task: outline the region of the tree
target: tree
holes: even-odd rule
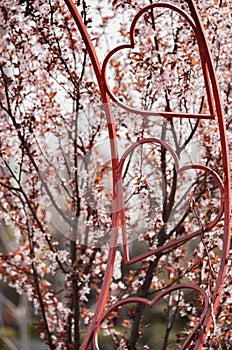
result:
[[[180,348],[199,320],[205,309],[205,295],[210,299],[214,289],[222,254],[223,224],[221,208],[223,193],[221,182],[223,178],[222,156],[217,119],[188,118],[194,114],[210,115],[212,107],[208,101],[197,42],[193,30],[182,16],[169,8],[150,8],[139,17],[135,29],[135,48],[125,48],[108,57],[104,65],[111,95],[117,102],[111,102],[115,123],[115,131],[120,153],[124,198],[119,209],[122,234],[127,234],[128,250],[124,249],[126,241],[112,242],[112,221],[115,217],[114,203],[117,196],[121,196],[121,182],[115,187],[119,193],[112,193],[112,166],[109,151],[112,142],[107,136],[106,104],[101,101],[99,86],[86,47],[64,1],[22,0],[12,3],[1,1],[0,9],[1,37],[0,81],[1,131],[0,147],[1,171],[1,220],[8,233],[14,236],[14,245],[0,255],[0,272],[3,279],[20,294],[26,293],[40,319],[37,326],[42,340],[52,349],[79,349],[93,318],[94,307],[99,297],[110,248],[117,244],[116,258],[106,306],[108,310],[99,337],[100,348],[126,349]],[[158,1],[77,1],[83,21],[90,35],[102,62],[107,53],[120,43],[128,43],[130,23],[139,10]],[[231,60],[229,41],[231,30],[229,17],[231,6],[228,1],[199,1],[197,3],[210,43],[220,85],[229,137],[231,142],[230,120],[231,92]],[[228,264],[220,306],[205,340],[205,349],[229,349],[232,341],[230,312],[231,308],[231,265]],[[152,317],[158,317],[160,308],[165,309],[162,335],[151,338],[145,327]],[[136,295],[153,301],[159,291],[164,296],[153,312],[146,312],[148,304],[132,298]],[[189,14],[188,1],[172,1]],[[178,283],[191,284],[197,287],[176,289]],[[168,113],[174,112],[188,116],[171,119]],[[148,113],[155,110],[164,111],[163,115],[154,117]],[[124,304],[125,297],[131,297],[131,304]],[[198,332],[188,347],[193,348]],[[196,233],[191,240],[184,238],[191,233]],[[135,108],[146,112],[135,115]],[[177,245],[172,246],[172,241],[180,238]],[[137,257],[143,254],[145,259],[138,261]],[[126,104],[129,108],[124,110],[120,104]],[[122,260],[126,252],[127,264]],[[167,244],[165,251],[158,249]],[[119,308],[113,307],[117,300]],[[176,323],[181,325],[177,332]]]

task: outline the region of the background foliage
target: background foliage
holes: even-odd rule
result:
[[[87,52],[64,1],[24,0],[0,1],[1,44],[0,73],[0,173],[0,203],[1,234],[0,275],[3,282],[2,292],[5,316],[3,324],[15,325],[18,331],[25,310],[23,300],[10,296],[8,287],[12,287],[21,296],[26,295],[38,322],[36,326],[42,340],[51,349],[78,349],[92,317],[105,269],[111,228],[111,163],[106,123],[97,83]],[[208,107],[196,40],[190,28],[180,16],[167,9],[158,9],[143,15],[136,28],[136,47],[132,50],[124,50],[113,56],[108,65],[107,79],[112,92],[123,102],[136,108],[194,113],[207,113]],[[124,165],[123,174],[128,238],[131,257],[194,231],[206,227],[217,215],[220,204],[220,194],[213,178],[197,171],[185,171],[177,178],[173,160],[169,152],[158,144],[146,144],[136,149]],[[213,230],[183,245],[149,258],[142,262],[127,266],[123,262],[122,246],[119,242],[107,306],[128,296],[139,295],[152,299],[158,291],[180,282],[198,284],[210,294],[214,286],[221,254],[223,226],[221,222]],[[199,318],[203,307],[201,297],[195,293],[177,292],[170,295],[149,312],[138,304],[115,311],[104,324],[99,337],[100,349],[128,349],[143,348],[178,349]],[[134,142],[146,137],[156,137],[169,143],[179,157],[181,166],[197,163],[209,166],[222,177],[221,154],[217,122],[213,121],[186,119],[171,119],[137,116],[124,111],[112,103],[120,155]],[[129,41],[129,28],[131,21],[140,8],[149,5],[152,1],[83,1],[76,2],[92,38],[101,62],[107,53],[117,45]],[[229,1],[198,1],[197,3],[211,47],[221,91],[231,151],[231,5]],[[230,259],[220,306],[204,349],[230,349],[232,344],[231,321],[232,298],[231,293],[232,272]],[[12,349],[11,335],[2,327],[2,346]],[[172,2],[188,10],[184,1],[176,0]],[[17,318],[12,300],[21,312]],[[6,320],[7,315],[11,317],[11,321]]]

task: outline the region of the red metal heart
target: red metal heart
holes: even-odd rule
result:
[[[118,106],[129,112],[143,116],[147,115],[153,116],[157,115],[167,117],[190,118],[213,119],[215,118],[214,104],[212,100],[212,91],[211,86],[209,81],[208,66],[204,64],[202,67],[203,71],[204,78],[206,90],[210,112],[210,114],[183,113],[178,113],[162,111],[156,111],[140,110],[129,106],[121,102],[111,90],[107,82],[106,73],[107,66],[110,60],[114,54],[121,50],[128,49],[133,49],[135,46],[135,31],[136,25],[141,16],[146,12],[152,9],[157,8],[168,8],[180,14],[189,24],[193,30],[196,35],[197,33],[197,29],[195,24],[190,16],[180,8],[174,5],[163,2],[150,5],[144,8],[135,16],[130,28],[130,43],[118,46],[108,53],[104,60],[102,67],[102,72],[105,83],[105,88],[107,92],[113,101],[117,103]],[[204,58],[204,54],[199,47],[199,49],[202,63],[206,61],[202,58]]]
[[[129,147],[123,155],[119,163],[118,172],[119,180],[117,184],[117,197],[114,204],[114,211],[121,212],[121,220],[122,238],[124,253],[124,262],[127,264],[132,264],[139,261],[170,248],[184,243],[193,238],[198,236],[202,234],[202,228],[195,231],[177,239],[172,239],[167,243],[161,246],[143,253],[130,259],[128,244],[128,237],[126,223],[124,203],[124,199],[122,183],[121,176],[124,162],[134,149],[140,145],[147,143],[155,143],[161,145],[167,149],[171,154],[173,158],[177,174],[179,174],[190,169],[202,170],[209,174],[213,177],[217,184],[220,191],[221,197],[221,204],[218,212],[215,218],[204,227],[204,232],[208,232],[217,224],[221,217],[223,213],[224,187],[221,180],[217,173],[216,173],[211,169],[203,165],[196,164],[194,165],[188,165],[180,168],[177,155],[171,147],[165,142],[156,138],[149,138],[138,141]]]
[[[197,331],[200,327],[207,313],[209,305],[209,298],[205,290],[196,285],[180,284],[181,285],[172,286],[161,292],[153,299],[149,300],[145,298],[139,297],[131,297],[120,301],[116,303],[107,309],[103,314],[101,318],[97,324],[94,332],[93,345],[94,350],[100,350],[98,343],[98,335],[101,327],[103,323],[111,313],[120,307],[129,304],[136,303],[140,303],[145,305],[151,308],[160,300],[165,296],[177,290],[187,289],[191,289],[196,291],[202,295],[204,299],[205,304],[204,309],[199,320],[195,326],[191,333],[187,338],[181,348],[181,350],[186,350],[189,346],[193,338]]]

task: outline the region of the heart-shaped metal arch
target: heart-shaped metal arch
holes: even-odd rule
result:
[[[209,119],[217,116],[222,152],[223,178],[223,188],[224,226],[223,247],[219,269],[212,297],[212,307],[208,305],[208,309],[204,319],[201,318],[201,327],[198,328],[199,332],[199,336],[194,346],[194,350],[198,350],[202,349],[204,342],[213,320],[213,314],[216,314],[223,286],[223,279],[226,273],[228,254],[230,245],[231,227],[231,200],[230,177],[229,155],[225,123],[219,87],[217,81],[212,59],[203,26],[194,0],[184,0],[188,5],[191,15],[191,17],[184,11],[180,9],[175,5],[167,3],[160,3],[157,7],[162,5],[179,13],[183,16],[193,29],[197,38],[207,94],[210,111],[210,115],[192,114],[183,115],[171,112],[164,112],[153,114],[168,117],[187,117]],[[78,11],[72,0],[64,0],[74,19],[82,37],[91,60],[98,83],[106,117],[108,128],[111,149],[112,165],[113,191],[113,199],[117,190],[117,183],[119,179],[117,142],[116,133],[109,97],[114,100],[114,96],[110,94],[110,92],[106,84],[105,73],[107,63],[111,57],[116,51],[109,53],[103,64],[103,68],[101,69],[94,47],[81,16]],[[94,332],[99,321],[102,317],[103,311],[107,300],[116,252],[117,230],[119,223],[120,210],[112,213],[112,243],[109,250],[108,259],[101,292],[96,307],[95,313],[86,335],[79,349],[84,350],[88,349]],[[133,110],[134,113],[144,116],[150,114],[146,111],[141,111]],[[135,25],[141,14],[141,10],[133,20]],[[123,108],[129,108],[120,103],[118,104]],[[130,48],[130,44],[123,47]],[[148,11],[146,7],[144,11]]]
[[[129,253],[127,234],[125,210],[124,203],[124,199],[122,179],[122,172],[125,161],[135,149],[141,145],[150,143],[160,145],[166,149],[170,153],[173,158],[176,172],[180,174],[191,169],[200,170],[212,176],[217,184],[220,191],[220,206],[217,214],[215,218],[204,227],[204,233],[209,231],[218,223],[222,216],[223,212],[224,192],[223,184],[218,174],[208,167],[203,165],[197,164],[193,164],[185,166],[180,168],[178,158],[175,152],[170,145],[162,140],[155,138],[147,138],[136,142],[128,148],[122,156],[120,160],[118,168],[118,172],[119,180],[117,184],[117,194],[116,205],[115,210],[120,211],[121,215],[121,222],[122,236],[124,255],[124,262],[127,264],[132,264],[137,262],[175,246],[183,244],[189,240],[198,236],[202,234],[203,230],[199,229],[180,238],[171,240],[167,243],[159,247],[150,250],[137,256],[130,258]]]
[[[144,13],[156,8],[168,8],[180,14],[189,23],[195,34],[197,33],[197,28],[192,18],[187,13],[177,6],[165,2],[155,3],[156,4],[149,5],[144,8],[137,13],[132,22],[130,29],[130,43],[121,45],[115,48],[107,54],[104,60],[102,67],[102,72],[105,82],[106,89],[109,95],[114,102],[119,106],[125,110],[131,113],[138,114],[142,116],[159,116],[168,117],[189,118],[212,119],[215,117],[215,110],[213,101],[212,96],[212,91],[211,84],[209,78],[209,73],[207,64],[207,60],[205,58],[205,52],[201,48],[198,42],[199,50],[201,59],[204,78],[208,101],[209,106],[210,114],[184,113],[178,113],[162,111],[158,111],[140,110],[129,106],[119,100],[116,96],[111,90],[107,82],[106,72],[107,66],[109,62],[113,55],[121,50],[128,49],[133,49],[135,46],[135,30],[137,22]]]
[[[172,286],[163,291],[159,293],[151,300],[145,298],[139,297],[131,297],[120,301],[109,307],[106,312],[104,312],[101,318],[97,324],[94,333],[93,344],[94,350],[100,350],[98,342],[98,335],[101,327],[103,323],[112,312],[125,305],[136,303],[140,303],[145,305],[151,308],[159,301],[165,296],[175,291],[186,289],[191,289],[199,293],[203,296],[204,300],[204,309],[199,320],[194,327],[191,333],[187,338],[181,348],[181,350],[186,350],[189,346],[199,328],[200,328],[203,321],[207,313],[207,310],[209,306],[210,301],[208,296],[205,290],[196,285],[182,284],[178,284],[180,285]]]

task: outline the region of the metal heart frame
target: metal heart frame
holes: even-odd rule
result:
[[[199,50],[201,61],[203,64],[202,66],[205,84],[208,99],[210,114],[201,114],[179,113],[170,112],[162,111],[156,111],[140,110],[132,108],[126,105],[119,100],[110,89],[107,82],[106,71],[108,63],[114,54],[124,49],[131,49],[135,47],[135,33],[136,25],[141,16],[146,12],[152,9],[159,8],[168,8],[180,14],[187,21],[194,32],[197,33],[197,28],[192,18],[184,11],[177,6],[164,2],[160,2],[148,6],[139,11],[137,15],[133,19],[130,29],[130,44],[121,45],[115,48],[107,54],[103,63],[102,68],[102,72],[105,82],[107,92],[113,101],[119,106],[123,109],[131,113],[138,114],[142,116],[158,116],[169,117],[188,118],[215,119],[215,110],[213,101],[212,96],[212,89],[209,78],[209,68],[207,64],[207,61],[204,50],[202,50],[199,44]]]
[[[183,167],[179,167],[179,164],[177,156],[170,146],[165,142],[161,140],[153,138],[145,139],[138,141],[129,147],[123,155],[120,160],[118,169],[120,173],[120,179],[117,186],[118,190],[118,196],[119,200],[117,201],[118,209],[121,213],[121,219],[122,239],[124,254],[124,260],[126,264],[132,264],[149,257],[153,255],[161,252],[184,243],[191,239],[196,237],[202,234],[202,229],[199,229],[180,238],[171,240],[167,243],[159,247],[150,250],[133,258],[130,258],[129,253],[127,235],[126,221],[125,214],[125,210],[123,200],[122,174],[123,165],[127,156],[131,154],[135,148],[142,144],[149,143],[154,143],[162,145],[165,148],[170,151],[174,159],[175,169],[177,175],[183,172],[191,169],[200,170],[211,175],[214,179],[218,186],[220,193],[221,201],[219,210],[215,218],[204,227],[204,232],[208,232],[218,223],[221,218],[223,214],[224,206],[223,202],[224,198],[224,191],[223,184],[218,174],[208,167],[199,164],[195,164],[187,165]]]
[[[198,337],[194,345],[194,350],[201,350],[219,304],[223,285],[223,281],[226,272],[231,232],[230,227],[231,223],[230,216],[231,205],[230,188],[229,155],[224,117],[220,94],[212,59],[203,26],[194,0],[186,0],[191,15],[169,2],[161,2],[150,5],[139,11],[132,22],[130,29],[130,42],[124,45],[119,46],[107,54],[101,69],[93,44],[80,15],[72,0],[64,0],[70,11],[86,46],[98,83],[106,117],[111,148],[113,191],[113,201],[116,207],[112,214],[112,228],[110,245],[107,264],[100,295],[96,306],[95,313],[89,328],[80,348],[82,350],[88,349],[92,340],[94,348],[98,350],[97,334],[102,323],[112,311],[125,304],[137,302],[152,307],[159,299],[175,290],[179,290],[187,288],[196,290],[203,295],[205,302],[204,310],[196,326],[181,348],[186,350],[194,336],[198,331]],[[110,286],[116,253],[119,226],[123,224],[124,216],[122,178],[121,174],[124,161],[132,149],[145,142],[156,142],[166,147],[174,157],[177,173],[191,168],[203,170],[212,175],[217,182],[221,195],[221,207],[215,219],[206,228],[210,231],[224,214],[224,227],[223,246],[219,270],[212,296],[207,295],[203,289],[192,284],[185,285],[181,284],[170,288],[158,295],[151,301],[138,297],[128,298],[111,306],[108,310],[104,310]],[[147,11],[157,7],[168,8],[180,14],[188,22],[195,34],[198,44],[210,114],[190,114],[159,111],[151,111],[137,110],[121,103],[111,91],[107,83],[106,74],[107,65],[113,54],[122,49],[135,47],[135,27],[140,17]],[[217,119],[219,130],[222,153],[223,181],[212,169],[199,165],[192,165],[181,169],[178,165],[178,159],[171,147],[160,140],[155,139],[147,140],[142,140],[128,148],[119,161],[117,143],[113,117],[111,109],[111,100],[123,109],[142,116],[148,115],[172,118],[177,117],[204,119]],[[134,259],[130,259],[127,250],[126,232],[124,232],[124,243],[125,263],[131,263],[141,260],[160,251],[184,242],[200,234],[201,229],[183,238],[174,240],[157,250],[140,255]]]
[[[205,316],[206,316],[208,307],[210,306],[208,296],[205,290],[204,290],[198,286],[194,285],[184,284],[178,284],[180,285],[170,287],[165,290],[161,292],[151,300],[145,298],[139,297],[133,297],[127,298],[117,302],[106,310],[103,314],[97,325],[93,340],[93,346],[94,350],[100,350],[98,342],[98,335],[100,328],[102,324],[113,311],[125,305],[133,303],[138,303],[143,304],[151,308],[160,300],[167,295],[168,295],[174,291],[178,290],[187,289],[191,289],[201,294],[204,300],[204,309],[199,320],[196,324],[193,330],[186,339],[182,347],[183,350],[189,349],[188,348],[197,330],[200,328]]]

